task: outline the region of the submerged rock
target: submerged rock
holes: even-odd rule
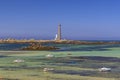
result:
[[[105,67],[97,69],[101,72],[107,72],[111,71],[111,68],[108,68]]]
[[[24,60],[18,59],[17,59],[12,62],[16,63],[20,63],[25,61]]]
[[[51,54],[49,54],[45,56],[48,58],[51,58],[55,56]]]
[[[53,71],[55,69],[51,68],[44,68],[43,71],[45,72],[49,71]]]

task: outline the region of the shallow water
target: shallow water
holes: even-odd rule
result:
[[[19,47],[20,48],[27,46],[29,44],[0,44],[0,71],[1,75],[3,75],[5,80],[30,80],[29,77],[32,78],[37,78],[34,80],[39,80],[39,77],[43,77],[44,79],[42,80],[47,80],[44,71],[43,73],[43,68],[48,67],[56,69],[47,73],[51,79],[52,80],[57,80],[55,79],[62,80],[80,80],[75,78],[73,79],[63,79],[61,75],[61,77],[56,77],[56,74],[60,74],[64,76],[65,77],[68,75],[75,75],[87,77],[89,76],[94,78],[89,80],[95,80],[94,77],[110,78],[108,80],[112,78],[115,78],[115,80],[120,80],[120,76],[119,78],[120,72],[120,44],[108,45],[82,45],[64,44],[43,44],[43,45],[59,47],[60,49],[61,50],[47,51],[19,51]],[[105,67],[103,66],[112,68],[112,71],[108,73],[102,73],[98,71],[98,68]],[[16,59],[21,59],[25,60],[25,63],[13,63],[13,59],[14,61]],[[55,56],[54,58],[46,58],[45,56],[49,54],[51,54]],[[83,79],[81,80],[85,80],[87,79]],[[17,77],[14,77],[15,76]],[[22,77],[19,77],[20,76]]]
[[[60,48],[59,50],[53,50],[56,51],[106,51],[111,50],[108,48],[120,48],[120,44],[108,44],[94,45],[83,45],[69,44],[59,44],[50,43],[46,44],[42,44],[45,46],[54,46]],[[0,50],[19,50],[24,47],[28,46],[30,44],[25,43],[27,44],[20,44],[16,43],[18,44],[14,43],[16,44],[0,44]]]

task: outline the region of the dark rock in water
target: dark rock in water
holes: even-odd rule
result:
[[[96,74],[96,72],[94,71],[79,71],[67,70],[55,70],[51,72],[61,74],[63,74],[76,75],[86,76],[90,76],[94,74]]]
[[[55,50],[60,49],[53,46],[43,46],[40,44],[31,43],[31,45],[27,47],[22,48],[22,50]]]

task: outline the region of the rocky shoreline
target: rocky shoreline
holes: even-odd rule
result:
[[[120,44],[120,41],[107,41],[109,42],[105,41],[94,41],[96,42],[91,41],[87,41],[73,40],[0,40],[0,43],[50,43],[63,44],[87,44],[85,45],[92,44]]]

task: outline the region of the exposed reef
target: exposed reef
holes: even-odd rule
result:
[[[24,50],[55,50],[60,49],[53,46],[42,46],[41,44],[37,43],[30,43],[30,46],[28,46],[21,49]]]
[[[77,45],[82,44],[86,44],[84,45],[93,44],[120,44],[120,42],[118,41],[107,41],[109,42],[105,41],[107,42],[103,41],[95,41],[97,42],[89,41],[85,41],[73,40],[61,40],[59,41],[53,41],[53,43],[60,44],[79,44]]]
[[[55,40],[41,40],[37,42],[42,43],[50,43],[63,44],[74,44],[83,45],[81,44],[86,45],[88,45],[91,44],[89,45],[93,44],[91,45],[96,44],[94,45],[101,44],[120,44],[120,41],[94,41],[96,42],[92,41],[87,41],[73,40],[57,40],[59,41]]]

